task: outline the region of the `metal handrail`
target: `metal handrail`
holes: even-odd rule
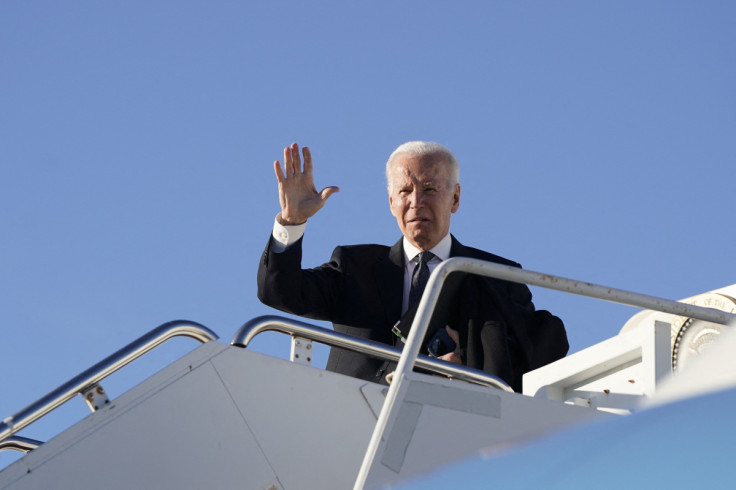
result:
[[[9,450],[14,450],[20,452],[27,453],[35,449],[44,442],[19,436],[12,436],[0,442],[0,451]]]
[[[274,331],[314,341],[331,346],[350,350],[383,360],[398,361],[402,354],[401,350],[389,345],[361,338],[327,329],[300,321],[277,316],[268,315],[255,318],[245,323],[236,333],[231,343],[232,345],[245,348],[259,334],[268,331]],[[440,374],[489,387],[496,388],[509,392],[513,392],[512,388],[504,381],[493,375],[479,370],[443,361],[436,360],[420,354],[416,362],[417,367]]]
[[[412,371],[433,310],[437,303],[442,286],[448,275],[454,272],[466,272],[523,284],[527,284],[589,297],[722,324],[736,323],[736,315],[713,309],[701,307],[613,288],[532,271],[510,266],[464,257],[454,257],[440,263],[431,274],[415,315],[404,350],[382,408],[353,489],[362,489],[372,466],[390,419],[393,415],[402,385]]]
[[[195,322],[180,320],[163,324],[137,339],[73,378],[14,415],[3,420],[0,424],[0,442],[6,439],[92,386],[119,369],[148,352],[169,339],[180,336],[190,337],[203,343],[209,341],[215,340],[219,338],[213,331]]]

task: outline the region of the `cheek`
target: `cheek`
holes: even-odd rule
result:
[[[390,205],[391,214],[395,217],[399,215],[399,207],[397,202],[395,201],[393,201]]]
[[[391,213],[394,217],[398,217],[402,216],[405,208],[404,204],[400,198],[395,199],[390,199],[390,207]]]

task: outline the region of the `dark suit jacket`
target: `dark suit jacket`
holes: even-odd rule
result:
[[[392,247],[377,245],[340,246],[335,249],[330,261],[314,269],[301,269],[302,239],[281,253],[273,253],[271,237],[261,258],[258,273],[258,297],[265,304],[286,312],[318,320],[331,321],[336,331],[392,345],[398,345],[390,329],[401,319],[404,273],[403,243],[401,239]],[[560,320],[546,312],[535,312],[530,291],[525,285],[494,279],[455,273],[443,289],[438,307],[427,337],[433,335],[435,329],[449,324],[460,332],[460,347],[464,350],[464,364],[498,375],[519,392],[523,373],[564,356],[568,348],[564,327]],[[329,370],[376,382],[384,382],[387,366],[385,362],[343,349],[332,348],[327,365]],[[519,267],[515,262],[462,244],[452,237],[451,256],[469,257]],[[401,321],[403,330],[409,326],[415,310],[409,310]]]

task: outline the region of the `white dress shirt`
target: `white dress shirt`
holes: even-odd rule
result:
[[[306,226],[306,222],[299,225],[286,226],[279,223],[277,218],[275,220],[272,234],[275,242],[270,249],[275,253],[280,253],[297,241],[303,236]]]

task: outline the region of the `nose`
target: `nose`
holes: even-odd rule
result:
[[[411,207],[416,208],[420,208],[423,204],[423,195],[419,190],[415,189],[411,194],[410,199],[411,197]]]

